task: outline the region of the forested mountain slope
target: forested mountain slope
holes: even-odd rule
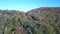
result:
[[[60,8],[58,7],[54,7],[48,8],[50,7],[45,7],[43,8],[39,8],[31,10],[25,13],[20,11],[12,10],[0,10],[0,34],[60,34]]]

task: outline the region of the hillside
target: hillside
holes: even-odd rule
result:
[[[60,8],[58,7],[41,7],[43,8],[39,8],[30,10],[26,13],[20,11],[14,10],[0,10],[0,34],[60,34]]]

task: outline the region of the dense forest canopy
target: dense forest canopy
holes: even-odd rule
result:
[[[0,34],[60,34],[60,8],[58,7],[53,7],[49,8],[45,7],[46,8],[39,8],[31,10],[25,13],[25,12],[13,10],[0,10]]]

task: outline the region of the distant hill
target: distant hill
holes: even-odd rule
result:
[[[60,34],[60,7],[40,7],[42,8],[38,8],[30,10],[27,12],[26,13],[21,11],[15,10],[0,10],[0,34]]]
[[[49,10],[52,11],[50,10],[55,11],[60,10],[60,7],[41,7],[39,8],[33,9],[28,11],[27,13],[38,13],[42,11],[47,11]]]
[[[31,16],[31,17],[34,21],[38,21],[38,22],[43,24],[46,25],[42,27],[43,30],[46,29],[43,27],[48,26],[49,28],[47,29],[49,29],[51,25],[52,28],[51,29],[53,28],[52,32],[48,33],[49,34],[60,34],[59,31],[60,33],[59,29],[60,31],[60,24],[59,26],[60,20],[60,7],[40,7],[42,8],[38,8],[30,10],[27,12],[27,15]],[[45,30],[45,33],[42,34],[47,34]],[[56,33],[51,33],[54,32]],[[40,26],[41,26],[41,25],[40,24]],[[42,28],[40,28],[40,29],[41,29]],[[43,28],[44,28],[45,29],[43,29]],[[41,32],[41,31],[40,30],[40,32]],[[43,32],[44,31],[42,31],[42,32]]]

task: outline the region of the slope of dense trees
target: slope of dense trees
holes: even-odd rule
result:
[[[57,7],[53,8],[49,8],[45,7],[47,8],[41,8],[30,10],[29,12],[25,13],[20,11],[14,10],[0,10],[0,34],[60,34],[60,8]]]

